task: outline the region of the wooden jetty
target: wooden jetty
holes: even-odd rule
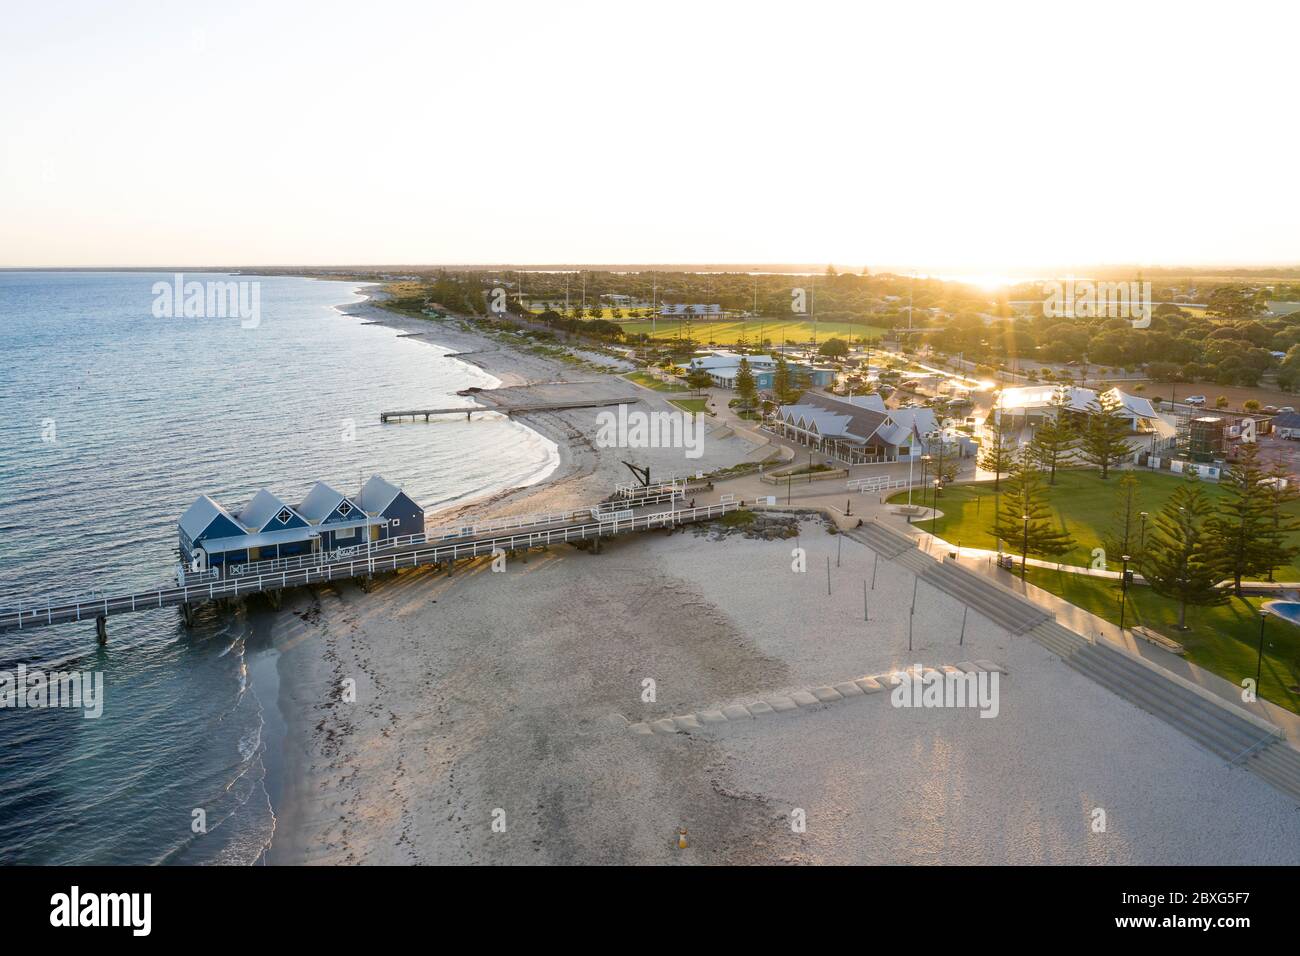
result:
[[[351,579],[370,580],[377,574],[421,566],[451,564],[459,560],[567,543],[592,542],[598,550],[601,538],[716,519],[742,506],[727,494],[720,503],[695,508],[656,510],[638,515],[633,509],[614,511],[607,505],[571,514],[586,516],[567,523],[563,515],[544,516],[545,524],[441,542],[431,541],[388,550],[359,548],[347,555],[321,553],[296,559],[297,564],[268,569],[253,566],[250,574],[230,577],[207,577],[185,574],[177,585],[168,584],[142,591],[91,597],[57,597],[0,608],[0,631],[19,630],[93,619],[100,643],[107,643],[106,618],[113,615],[179,605],[189,624],[196,606],[205,602],[264,593],[276,601],[285,588]]]
[[[409,418],[413,420],[423,417],[426,422],[433,416],[453,414],[465,414],[468,421],[473,412],[494,412],[509,415],[554,411],[570,409],[632,404],[639,400],[635,397],[622,396],[547,402],[537,402],[513,404],[467,406],[450,408],[436,408],[380,412],[381,423]],[[482,395],[490,394],[485,391]]]

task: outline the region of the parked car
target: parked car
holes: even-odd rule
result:
[[[1183,400],[1185,404],[1195,406],[1205,405],[1206,397],[1203,395],[1195,395],[1193,396],[1189,396]]]
[[[1283,406],[1277,409],[1279,414],[1294,414],[1296,410],[1293,406]]]
[[[1265,405],[1263,408],[1263,412],[1270,414],[1277,414],[1280,410],[1276,406],[1270,405]]]

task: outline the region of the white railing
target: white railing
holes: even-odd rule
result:
[[[247,578],[224,578],[109,597],[55,603],[51,600],[29,607],[0,609],[0,628],[22,628],[24,623],[49,624],[76,621],[91,617],[239,595],[396,570],[400,568],[462,559],[632,531],[674,526],[679,523],[707,520],[738,509],[739,504],[732,500],[713,505],[634,516],[625,511],[593,522],[449,545],[445,545],[317,565]]]
[[[908,487],[919,483],[909,482],[907,478],[896,479],[886,475],[876,475],[850,479],[847,483],[847,490],[853,491],[878,493],[882,491]]]

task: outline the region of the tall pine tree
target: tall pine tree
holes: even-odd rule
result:
[[[739,364],[735,381],[735,388],[743,409],[748,410],[752,408],[756,402],[757,390],[752,370],[746,358],[742,356]]]
[[[1225,603],[1229,594],[1216,586],[1223,573],[1223,565],[1206,526],[1212,514],[1212,506],[1197,478],[1190,472],[1188,479],[1177,488],[1153,519],[1147,542],[1142,568],[1143,577],[1156,593],[1179,602],[1178,628],[1186,630],[1186,610],[1189,605],[1207,606]]]
[[[1006,488],[1002,493],[991,531],[996,538],[1009,543],[1022,554],[1021,574],[1023,579],[1028,556],[1053,557],[1064,553],[1075,546],[1075,541],[1061,526],[1059,517],[1047,501],[1047,484],[1027,451],[1015,456]]]
[[[1278,542],[1280,565],[1287,563],[1300,553],[1300,547],[1287,545],[1287,536],[1293,532],[1300,531],[1300,517],[1289,514],[1284,510],[1287,505],[1300,499],[1300,484],[1287,467],[1280,462],[1275,462],[1269,471],[1268,496],[1274,536]],[[1268,569],[1269,581],[1273,580],[1275,566]]]
[[[1012,469],[1014,463],[1015,451],[1008,417],[994,406],[991,423],[986,422],[978,463],[979,468],[995,473],[994,493],[1000,492],[1000,477]]]
[[[1088,416],[1079,436],[1077,455],[1086,462],[1098,467],[1102,480],[1108,478],[1110,469],[1130,456],[1133,450],[1128,440],[1131,430],[1130,421],[1121,414],[1121,400],[1111,392],[1101,394],[1088,405]]]
[[[1258,444],[1246,441],[1239,446],[1238,458],[1220,478],[1220,487],[1225,493],[1207,524],[1208,533],[1223,562],[1226,572],[1232,577],[1234,593],[1240,597],[1242,578],[1272,573],[1273,568],[1286,564],[1290,558],[1279,525],[1275,525],[1270,476],[1258,460]]]
[[[1049,484],[1054,484],[1058,466],[1063,466],[1069,459],[1079,440],[1075,425],[1066,414],[1068,395],[1062,390],[1058,390],[1051,399],[1052,413],[1036,428],[1030,445],[1034,458],[1041,467],[1049,472]]]

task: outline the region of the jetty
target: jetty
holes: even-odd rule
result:
[[[107,643],[107,617],[166,607],[180,607],[187,625],[192,623],[197,605],[265,593],[276,607],[285,588],[357,579],[365,589],[377,574],[424,566],[453,566],[457,561],[492,555],[516,553],[566,543],[599,551],[601,540],[627,534],[714,520],[743,507],[729,494],[716,503],[697,507],[678,507],[683,495],[681,488],[629,499],[624,495],[587,509],[541,515],[489,519],[478,523],[432,529],[425,533],[310,554],[200,571],[178,568],[175,581],[142,590],[112,594],[65,594],[23,601],[0,608],[0,631],[22,630],[78,621],[94,621],[100,644]]]
[[[624,397],[606,398],[578,399],[566,401],[526,403],[499,405],[483,405],[391,411],[380,412],[380,423],[385,423],[409,418],[415,420],[422,416],[426,422],[435,416],[453,414],[465,414],[468,421],[474,412],[495,412],[509,416],[540,412],[550,412],[569,409],[599,407],[624,404],[628,404],[636,400]],[[484,392],[480,395],[486,395],[490,393]]]

